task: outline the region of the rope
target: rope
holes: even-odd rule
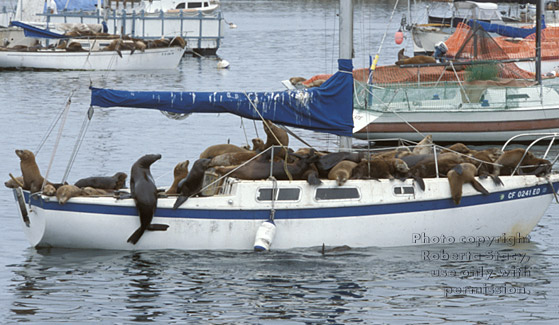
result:
[[[379,54],[381,53],[382,47],[386,37],[396,10],[399,0],[396,0],[395,4],[388,23],[386,26],[386,29],[379,46],[379,48],[376,55],[370,68],[369,79],[369,83],[371,83],[373,79],[373,73],[376,68],[377,62],[378,64]]]
[[[93,107],[90,107],[82,125],[76,143],[74,144],[74,148],[72,152],[65,172],[62,181],[63,184],[67,180],[72,167],[74,163],[82,143],[90,123],[93,112]]]
[[[43,183],[41,187],[41,191],[42,191],[47,182],[48,176],[52,166],[56,152],[62,136],[62,132],[66,121],[71,103],[71,99],[74,93],[74,90],[73,90],[67,100],[62,119],[61,125],[60,125],[53,151],[49,163],[44,179]]]
[[[242,117],[241,118],[241,127],[243,130],[245,138],[246,143],[250,146],[250,144],[248,140],[248,135],[247,137],[246,129],[244,125],[244,121]]]

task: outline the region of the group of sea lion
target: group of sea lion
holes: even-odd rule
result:
[[[137,50],[142,52],[146,49],[178,46],[182,48],[186,48],[186,42],[183,38],[179,36],[172,38],[164,38],[151,40],[147,40],[131,37],[127,35],[121,36],[104,33],[94,33],[92,37],[97,38],[112,39],[111,43],[100,50],[105,51],[116,51],[119,56],[122,57],[121,51],[125,50],[129,50],[131,55]],[[75,41],[70,41],[62,40],[56,44],[53,43],[46,47],[38,42],[32,46],[18,45],[11,47],[0,47],[0,51],[10,51],[31,52],[35,52],[41,49],[64,49],[69,52],[79,52],[88,51],[87,49],[83,49],[80,43]]]
[[[490,194],[474,177],[491,177],[496,185],[503,185],[499,176],[515,173],[543,176],[551,172],[551,161],[535,157],[532,153],[519,148],[502,152],[498,149],[474,150],[459,142],[440,150],[434,155],[432,138],[429,134],[413,148],[401,147],[372,154],[363,152],[327,152],[305,147],[296,151],[288,149],[289,138],[286,130],[275,125],[269,121],[263,121],[267,142],[257,138],[253,139],[253,148],[241,147],[231,144],[212,145],[202,152],[189,171],[189,161],[179,162],[174,169],[174,181],[164,194],[177,196],[173,209],[178,209],[190,196],[201,195],[205,171],[212,171],[221,176],[228,176],[248,180],[267,179],[271,175],[278,180],[305,180],[312,185],[320,185],[323,179],[335,180],[340,187],[350,179],[400,179],[413,178],[421,189],[425,190],[424,178],[448,177],[452,199],[456,204],[460,204],[463,184],[469,183],[478,191],[484,194]],[[47,182],[41,174],[33,153],[28,150],[15,150],[16,154],[20,159],[21,177],[12,177],[4,185],[11,188],[20,187],[33,193],[41,192],[48,196],[56,196],[60,204],[64,204],[72,197],[110,195],[125,187],[127,173],[118,172],[112,176],[99,176],[80,179],[72,185]],[[162,157],[159,153],[141,156],[132,166],[130,173],[130,193],[135,202],[140,218],[140,226],[127,241],[135,245],[146,230],[165,231],[168,225],[151,224],[160,193],[150,172],[150,166]]]

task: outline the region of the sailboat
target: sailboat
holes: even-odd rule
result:
[[[489,191],[483,195],[468,184],[464,185],[460,204],[452,199],[448,180],[442,177],[424,178],[422,186],[416,179],[351,179],[341,186],[334,180],[323,180],[321,185],[312,185],[304,180],[278,180],[272,177],[264,180],[245,180],[233,177],[225,177],[217,180],[209,179],[204,186],[213,190],[201,196],[191,196],[181,205],[176,206],[177,196],[159,196],[152,223],[168,226],[165,231],[146,231],[135,245],[127,242],[127,238],[139,227],[140,223],[134,200],[123,195],[104,197],[73,197],[63,205],[53,197],[16,188],[14,192],[24,232],[33,247],[55,247],[128,250],[145,249],[222,250],[264,250],[322,246],[381,247],[468,242],[487,238],[502,242],[524,240],[541,218],[559,188],[559,174],[521,175],[515,174],[501,177],[502,186],[488,178],[477,180]],[[161,92],[129,91],[98,88],[91,88],[91,106],[96,108],[115,107],[155,109],[174,114],[207,113],[230,113],[252,119],[268,119],[278,124],[334,134],[343,137],[351,137],[353,128],[353,88],[351,35],[352,31],[352,0],[340,0],[340,56],[337,72],[319,88],[260,93],[228,92]],[[556,138],[559,134],[541,135],[542,142]]]
[[[355,124],[354,133],[355,137],[372,141],[402,138],[419,141],[427,134],[431,134],[435,142],[462,142],[483,143],[502,142],[519,133],[559,132],[559,94],[554,80],[542,80],[540,45],[541,37],[536,38],[536,59],[535,75],[518,68],[517,64],[520,59],[510,59],[487,32],[478,26],[471,29],[453,60],[432,64],[412,64],[381,67],[373,72],[372,83],[359,82],[354,114]],[[400,82],[385,82],[382,75],[397,75],[404,79]],[[541,6],[537,5],[538,28],[537,36],[541,35]],[[526,141],[536,139],[527,137]]]

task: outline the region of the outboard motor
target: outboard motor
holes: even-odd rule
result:
[[[441,63],[445,62],[444,55],[447,53],[448,49],[448,48],[445,43],[441,41],[436,44],[434,48],[435,50],[434,54],[433,56]]]

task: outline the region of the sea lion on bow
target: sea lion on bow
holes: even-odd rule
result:
[[[63,185],[56,190],[56,196],[58,200],[59,204],[64,205],[70,198],[83,195],[82,194],[82,189],[74,185]]]
[[[178,185],[180,181],[181,180],[188,176],[188,172],[189,160],[186,160],[186,161],[178,163],[174,168],[173,173],[174,175],[174,179],[172,184],[169,188],[165,193],[168,194],[178,194]]]
[[[40,191],[44,183],[44,179],[40,172],[39,168],[36,162],[35,155],[31,151],[27,150],[15,150],[16,155],[20,158],[20,166],[23,177],[23,190],[29,190],[33,193]]]
[[[101,176],[84,178],[77,181],[74,185],[75,185],[81,188],[87,187],[91,187],[100,189],[113,190],[118,190],[124,187],[126,182],[127,174],[122,172],[118,172],[112,176]]]
[[[181,205],[191,196],[197,194],[201,190],[203,183],[204,178],[204,174],[208,167],[212,159],[204,158],[195,161],[187,177],[182,179],[178,184],[178,191],[180,195],[177,199],[174,204],[173,209],[177,209]]]
[[[150,170],[150,166],[155,162],[161,158],[161,154],[149,154],[141,157],[132,166],[130,174],[130,192],[139,214],[140,220],[140,227],[126,241],[135,245],[146,230],[166,230],[169,225],[151,224],[157,205],[158,191]]]
[[[432,152],[432,146],[431,146],[433,143],[432,139],[432,135],[427,135],[414,147],[412,151],[414,155],[428,154]]]
[[[531,174],[540,176],[547,174],[551,171],[551,163],[547,160],[535,157],[532,153],[521,148],[504,151],[502,154],[495,162],[497,164],[494,168],[493,174],[498,176],[501,175],[511,175],[517,165],[522,166],[531,166],[529,167],[522,168],[518,167],[517,174]],[[502,164],[502,167],[498,166]]]
[[[13,188],[22,187],[23,189],[24,183],[23,176],[15,177],[10,173],[10,179],[4,183],[7,188]]]
[[[225,153],[238,152],[251,152],[248,150],[232,144],[219,144],[217,145],[213,145],[207,148],[200,154],[199,158],[202,159],[208,158],[212,158]]]
[[[356,162],[344,160],[337,164],[332,168],[328,174],[328,180],[336,180],[338,185],[339,186],[343,185],[347,180],[351,178],[353,169],[358,165]]]
[[[46,184],[43,188],[42,194],[48,196],[55,196],[57,191],[57,189],[51,184]]]
[[[462,163],[457,165],[451,170],[447,174],[448,179],[450,187],[452,199],[457,205],[461,202],[463,184],[469,183],[479,192],[485,195],[489,195],[489,193],[475,178],[477,170],[476,166],[470,163]]]
[[[435,58],[430,56],[419,55],[407,59],[399,60],[394,64],[398,65],[419,64],[424,64],[437,63]]]

